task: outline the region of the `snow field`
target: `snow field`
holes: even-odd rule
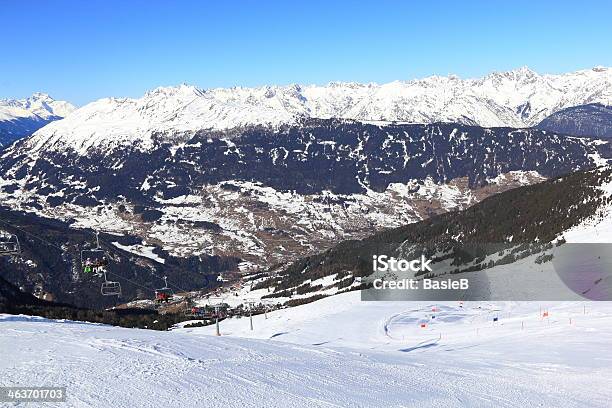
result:
[[[430,406],[434,407],[489,406],[508,407],[532,405],[563,407],[607,407],[612,397],[609,381],[612,372],[612,304],[607,302],[570,302],[543,304],[533,302],[495,303],[478,302],[429,304],[425,302],[361,302],[357,292],[335,296],[301,306],[254,317],[254,331],[249,331],[248,318],[224,320],[221,324],[221,337],[211,336],[213,327],[182,329],[159,332],[19,316],[0,316],[1,385],[51,385],[68,387],[68,407],[138,407],[181,406],[206,407],[393,407]],[[548,312],[550,317],[542,319],[540,310]]]

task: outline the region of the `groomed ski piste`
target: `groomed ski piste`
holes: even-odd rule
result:
[[[68,407],[383,407],[515,407],[534,406],[557,407],[608,407],[612,397],[612,302],[503,302],[428,303],[424,302],[362,302],[359,292],[350,292],[296,307],[253,316],[253,331],[248,317],[220,322],[221,337],[215,336],[214,326],[174,329],[169,333],[21,316],[0,315],[1,386],[67,386]]]

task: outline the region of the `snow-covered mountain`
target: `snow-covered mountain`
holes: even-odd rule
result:
[[[57,152],[49,148],[32,155],[29,138],[12,146],[0,156],[0,197],[5,204],[17,209],[37,212],[48,217],[77,220],[77,225],[121,234],[132,230],[148,242],[156,243],[176,255],[184,256],[201,254],[233,256],[261,264],[278,262],[317,251],[344,239],[365,237],[380,229],[404,225],[441,212],[465,208],[494,193],[600,164],[612,155],[609,143],[562,136],[536,129],[485,128],[452,124],[415,125],[407,124],[382,126],[345,120],[308,119],[299,125],[276,131],[266,128],[246,129],[230,138],[217,138],[214,133],[201,132],[177,145],[163,143],[144,152],[135,147],[106,151],[91,151],[86,156],[73,151]]]
[[[6,207],[72,223],[71,227],[92,228],[103,232],[134,236],[137,241],[122,244],[126,251],[145,254],[156,245],[166,251],[149,257],[160,265],[169,258],[215,257],[234,259],[238,271],[285,262],[324,250],[343,240],[363,238],[385,228],[402,226],[448,211],[464,209],[492,195],[508,189],[607,163],[612,156],[611,142],[577,138],[533,128],[483,127],[462,123],[413,124],[373,121],[372,108],[400,115],[380,118],[413,121],[453,120],[470,123],[496,118],[494,124],[513,123],[524,126],[561,107],[608,98],[611,69],[598,69],[557,76],[540,76],[526,69],[488,76],[477,81],[434,77],[423,80],[382,85],[332,84],[325,87],[279,87],[200,90],[192,87],[160,88],[139,99],[107,99],[92,103],[51,124],[0,153],[0,199]],[[439,106],[441,93],[460,88],[444,109]],[[446,116],[408,116],[420,110],[437,109]],[[391,102],[404,110],[385,110]],[[331,120],[310,116],[342,116]],[[362,105],[362,115],[352,111]],[[346,119],[355,115],[363,120]]]
[[[55,100],[48,95],[43,93],[34,93],[30,98],[18,100],[14,99],[0,99],[0,147],[4,146],[22,137],[30,135],[48,123],[65,117],[76,109],[73,105],[65,101],[61,101]]]
[[[0,218],[21,228],[8,231],[23,236],[24,256],[19,262],[0,263],[0,275],[30,291],[43,290],[64,301],[99,304],[98,288],[78,282],[78,250],[91,242],[91,234],[73,229],[88,227],[104,232],[102,244],[118,254],[111,270],[120,279],[131,279],[156,288],[153,277],[167,275],[186,290],[202,286],[202,272],[247,272],[254,267],[265,268],[278,263],[283,267],[300,256],[315,254],[279,271],[282,280],[269,293],[263,285],[261,295],[284,299],[295,290],[306,298],[353,287],[371,256],[369,243],[390,238],[396,247],[411,236],[414,241],[440,241],[468,235],[480,242],[501,242],[514,235],[516,242],[546,242],[593,215],[611,199],[599,187],[608,182],[610,170],[568,174],[561,183],[555,180],[494,195],[505,190],[603,163],[610,154],[610,143],[557,135],[536,129],[482,128],[455,124],[379,126],[335,120],[313,120],[309,125],[292,128],[280,133],[257,128],[232,139],[209,139],[204,133],[179,146],[164,145],[148,153],[137,151],[87,155],[47,153],[35,159],[27,153],[12,155],[25,142],[17,142],[0,160],[0,199],[5,206],[71,223],[52,222],[15,211],[0,211]],[[63,252],[22,234],[24,229],[66,248]],[[145,270],[127,266],[131,254],[139,255]],[[136,298],[138,288],[126,282],[125,300]],[[322,254],[317,253],[349,238],[354,240]],[[399,227],[394,233],[372,234],[388,227]],[[463,212],[429,216],[470,207]]]
[[[267,86],[256,88],[199,89],[193,86],[163,87],[147,92],[141,99],[105,98],[89,104],[79,109],[67,119],[55,123],[38,132],[28,145],[34,149],[68,146],[81,152],[93,146],[104,149],[136,144],[142,149],[152,148],[156,140],[174,141],[181,140],[184,134],[204,130],[224,130],[253,125],[278,126],[284,124],[294,124],[302,118],[345,118],[363,121],[396,121],[416,123],[452,122],[490,127],[506,126],[518,128],[536,125],[549,115],[564,108],[592,103],[612,104],[612,68],[596,68],[558,75],[541,75],[526,68],[505,72],[496,72],[479,79],[461,79],[455,76],[442,77],[436,76],[410,81],[397,81],[385,84],[333,83],[323,86],[309,85]]]
[[[582,105],[563,109],[549,116],[537,125],[537,127],[544,130],[578,136],[584,136],[595,137],[603,139],[608,139],[612,138],[612,106],[606,106],[596,103],[592,104]]]

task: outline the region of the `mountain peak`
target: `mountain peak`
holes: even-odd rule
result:
[[[164,86],[158,87],[145,93],[144,97],[169,96],[189,95],[196,96],[200,96],[205,92],[194,85],[190,85],[185,83],[182,83],[176,86]]]
[[[32,134],[39,129],[52,121],[65,117],[76,109],[70,103],[63,101],[56,101],[47,94],[40,92],[36,92],[25,99],[0,99],[0,149],[18,139]]]
[[[515,73],[527,76],[531,76],[538,75],[535,71],[531,70],[528,66],[523,66],[519,68],[511,71],[511,72],[515,72]]]
[[[53,101],[54,100],[49,94],[42,92],[35,92],[27,99],[34,100],[49,100]]]
[[[0,121],[8,121],[22,119],[27,119],[47,121],[53,119],[62,118],[66,116],[76,109],[73,105],[65,101],[59,101],[54,99],[45,93],[40,92],[36,92],[26,99],[0,99]]]
[[[497,71],[493,72],[485,77],[485,79],[490,79],[500,81],[520,81],[532,79],[540,76],[538,73],[532,70],[528,66],[523,66],[516,69],[511,70],[507,71]]]

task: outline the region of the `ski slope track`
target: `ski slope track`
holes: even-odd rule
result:
[[[168,333],[6,315],[0,318],[0,347],[8,352],[0,362],[0,385],[64,385],[68,387],[68,406],[73,407],[149,407],[172,406],[215,407],[376,407],[382,406],[483,407],[511,407],[532,405],[562,407],[607,407],[612,395],[608,380],[611,374],[612,307],[610,303],[565,302],[552,304],[524,303],[475,303],[360,302],[358,291],[336,296],[306,305],[254,317],[254,331],[248,330],[248,319],[229,319],[221,323],[221,337],[212,336],[212,328],[176,329]],[[541,307],[549,311],[549,319],[539,318]],[[491,322],[494,315],[501,319],[496,323]]]

